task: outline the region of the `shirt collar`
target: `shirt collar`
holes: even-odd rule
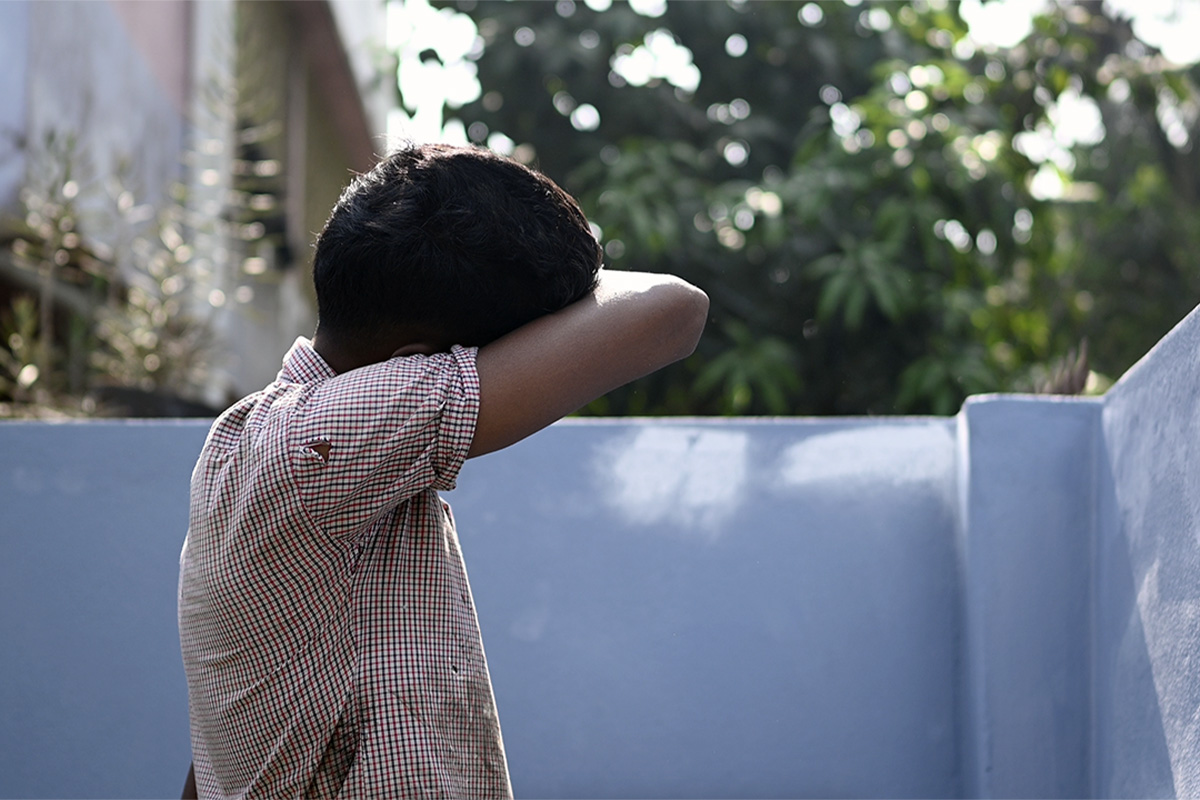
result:
[[[288,352],[284,359],[282,368],[278,376],[278,380],[291,383],[312,383],[322,381],[333,377],[337,374],[321,357],[313,348],[310,341],[305,337],[298,337]]]

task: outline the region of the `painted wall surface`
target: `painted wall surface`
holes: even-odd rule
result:
[[[451,497],[479,610],[516,792],[527,797],[934,797],[959,795],[956,718],[957,586],[954,549],[954,428],[949,420],[833,421],[571,423],[466,466]]]
[[[965,614],[964,682],[965,788],[971,797],[1087,797],[1091,791],[1088,761],[1090,741],[1090,606],[1095,432],[1101,406],[1098,401],[992,396],[969,399],[960,415],[960,442],[967,454],[962,477],[963,524],[961,539]]]
[[[179,797],[189,758],[186,692],[176,630],[175,592],[179,553],[186,529],[189,471],[206,433],[205,424],[94,423],[59,425],[3,423],[0,432],[0,709],[0,797]]]
[[[952,796],[959,793],[956,717],[957,590],[954,549],[955,428],[950,420],[564,424],[466,467],[452,500],[485,633],[515,785],[522,796]],[[0,638],[0,704],[0,796],[166,796],[176,791],[188,760],[186,704],[173,615],[177,558],[186,525],[187,479],[206,430],[202,423],[40,425],[0,424]]]
[[[1102,444],[1106,451],[1105,470],[1099,479],[1107,489],[1098,519],[1099,560],[1096,668],[1097,672],[1097,793],[1108,797],[1159,796],[1194,797],[1200,795],[1200,570],[1200,310],[1179,325],[1108,393],[1103,415]]]

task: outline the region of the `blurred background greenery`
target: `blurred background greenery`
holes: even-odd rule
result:
[[[445,92],[445,130],[537,165],[577,196],[600,232],[611,268],[674,272],[706,288],[713,300],[711,323],[696,354],[685,362],[599,400],[585,414],[949,414],[970,394],[1000,391],[1101,392],[1200,301],[1200,153],[1197,149],[1200,67],[1167,58],[1109,3],[1065,2],[1043,6],[1020,41],[995,46],[971,35],[960,4],[945,2],[781,2],[501,3],[435,2],[447,25],[466,14],[477,32],[460,51],[426,39],[419,23],[408,29],[400,59],[401,97],[415,121],[426,75],[463,73],[479,87]]]
[[[120,175],[101,174],[87,125],[25,139],[25,173],[17,218],[0,231],[0,417],[112,413],[117,392],[138,390],[202,402],[161,412],[209,415],[274,375],[277,348],[310,331],[315,310],[306,274],[311,238],[348,174],[386,144],[366,101],[343,102],[355,91],[391,107],[389,134],[475,143],[536,165],[580,199],[614,268],[674,272],[705,288],[713,300],[711,321],[694,357],[591,403],[583,414],[762,415],[953,414],[969,394],[1003,391],[1102,392],[1200,301],[1200,49],[1186,31],[1200,29],[1200,4],[1187,0],[966,0],[788,2],[744,0],[391,1],[367,45],[336,36],[363,3],[234,2],[172,5],[179,15],[220,16],[206,62],[225,70],[191,67],[197,137],[179,156],[178,191],[137,191]],[[147,157],[136,141],[124,155],[134,165]],[[29,5],[31,19],[68,7]],[[98,16],[98,5],[70,6]]]

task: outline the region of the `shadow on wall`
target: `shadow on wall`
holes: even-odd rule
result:
[[[1143,626],[1138,587],[1145,585],[1146,572],[1136,576],[1130,557],[1130,547],[1119,518],[1116,487],[1109,453],[1098,469],[1099,507],[1095,565],[1097,591],[1096,626],[1096,649],[1094,671],[1096,704],[1095,735],[1095,795],[1105,797],[1187,797],[1193,793],[1177,792],[1146,632]]]

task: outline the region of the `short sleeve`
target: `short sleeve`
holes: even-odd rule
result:
[[[292,410],[288,436],[292,470],[304,506],[316,524],[333,535],[349,535],[421,491],[452,489],[473,439],[479,408],[479,382],[476,367],[477,349],[456,346],[448,353],[395,358],[342,374],[307,388]]]

